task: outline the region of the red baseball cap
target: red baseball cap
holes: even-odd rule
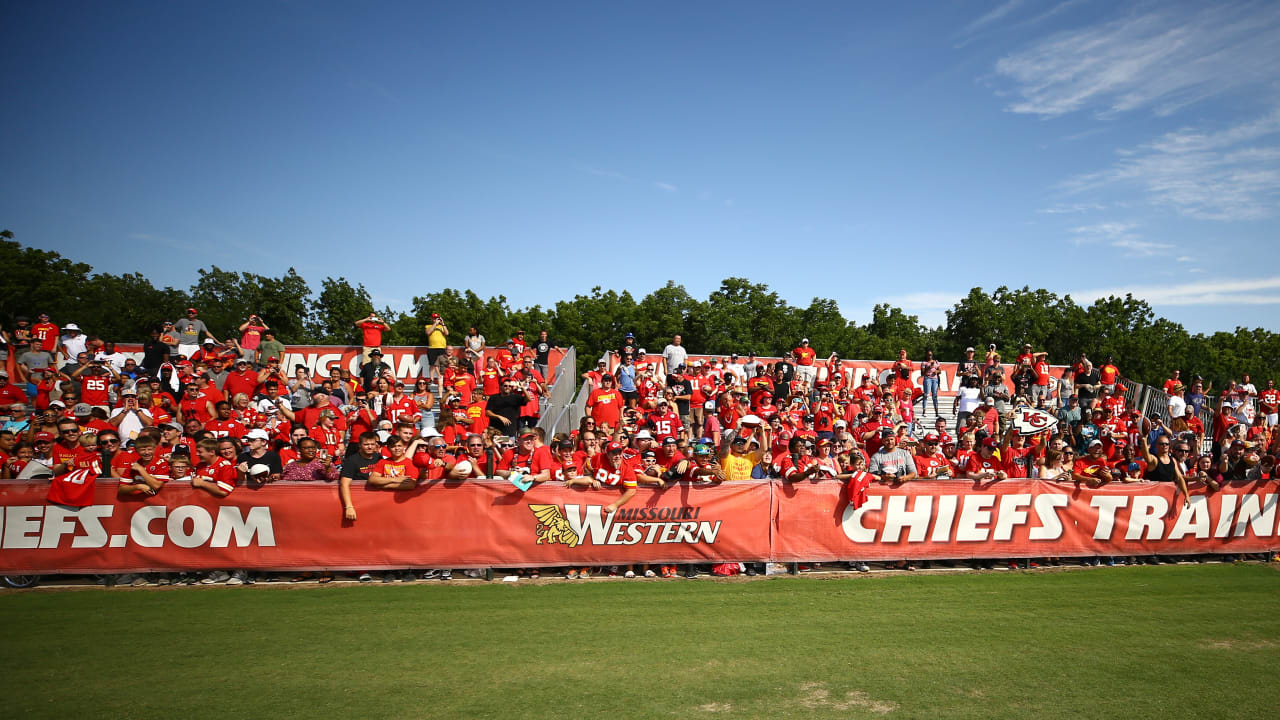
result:
[[[999,445],[995,438],[989,437],[982,440],[982,447],[995,449]]]
[[[619,452],[625,449],[623,445],[615,441],[611,441],[606,448],[606,452],[613,452],[617,451]]]
[[[34,439],[37,442],[45,441],[52,442],[55,438],[54,434],[47,432],[39,432],[35,434]]]
[[[929,443],[934,443],[940,440],[939,436],[935,433],[929,433],[924,436],[923,441]]]

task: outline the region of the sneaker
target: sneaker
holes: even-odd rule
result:
[[[644,576],[647,578],[654,578],[658,575],[651,569],[644,571]],[[665,567],[663,576],[665,577]]]
[[[245,584],[250,585],[254,585],[257,581],[253,573],[246,571],[242,571],[244,574],[244,580]]]
[[[232,586],[236,586],[245,584],[245,571],[241,570],[237,570],[232,572],[229,578],[226,582],[227,585]]]
[[[859,562],[856,567],[857,572],[863,573],[867,573],[870,571],[870,567],[865,563]]]
[[[382,574],[381,581],[383,583],[390,583],[394,582],[397,578],[396,573],[388,571]]]
[[[371,582],[373,578],[371,574],[367,572],[362,572],[358,577],[358,581],[363,583],[366,582]]]
[[[438,569],[428,569],[423,572],[420,579],[426,580],[430,580],[437,579],[440,574]]]
[[[137,576],[133,574],[120,574],[114,576],[111,580],[110,585],[126,586],[131,585]]]
[[[134,587],[139,587],[144,586],[149,584],[149,582],[145,576],[141,575],[137,575],[133,580],[131,584]]]
[[[699,575],[696,566],[690,566],[684,576],[688,579],[696,579]]]
[[[464,571],[464,575],[469,578],[478,579],[483,577],[484,575],[482,571],[477,569],[468,569]]]
[[[631,570],[627,570],[624,574],[624,578],[631,579],[636,577],[635,571]]]
[[[578,577],[581,579],[589,579],[592,573],[590,568],[582,568],[579,572]]]
[[[400,577],[401,582],[408,583],[416,582],[417,578],[417,573],[414,571],[405,571]]]
[[[440,571],[440,577],[439,575],[441,581],[452,581],[452,573],[450,569],[445,569]]]
[[[166,576],[162,576],[157,579],[156,584],[160,586],[169,586],[171,583],[171,579]]]
[[[579,570],[572,568],[567,571],[566,575],[566,579],[577,579],[579,575]]]
[[[608,577],[618,577],[619,567],[615,565],[608,568]]]
[[[224,571],[213,571],[200,580],[200,584],[210,585],[211,584],[225,583],[231,578],[230,574]]]
[[[749,577],[753,577],[758,575],[758,572],[752,564],[747,564],[746,569],[744,574]]]
[[[1041,566],[1034,561],[1028,561],[1027,565],[1027,569],[1037,569]]]
[[[1013,570],[1018,570],[1019,568],[1018,563],[1015,561],[1010,561],[1008,564],[1008,569]]]
[[[1113,557],[1109,557],[1106,562],[1107,567],[1114,567],[1116,566],[1116,562],[1114,558]]]

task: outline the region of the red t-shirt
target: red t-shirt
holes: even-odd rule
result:
[[[1278,408],[1280,408],[1280,390],[1273,389],[1265,389],[1258,395],[1259,403],[1259,409],[1265,414],[1271,414],[1276,413]]]
[[[623,402],[621,393],[615,388],[606,389],[601,388],[593,391],[589,397],[587,405],[597,426],[607,424],[613,427],[617,426]]]
[[[816,358],[816,351],[811,347],[798,347],[793,350],[793,354],[796,359],[797,366],[812,366]]]
[[[951,462],[939,451],[933,455],[929,456],[914,456],[918,476],[923,479],[948,478],[954,477],[955,472]]]
[[[52,478],[46,500],[51,503],[76,507],[84,507],[92,504],[96,479],[100,474],[100,468],[80,468],[56,477]]]
[[[235,466],[227,459],[219,457],[212,463],[198,463],[194,469],[194,475],[214,484],[227,493],[231,493],[237,486],[238,478]]]
[[[637,487],[637,480],[634,468],[630,463],[622,463],[618,466],[611,465],[607,453],[601,453],[587,461],[583,474],[592,478],[604,485],[616,486],[620,485],[629,488]]]
[[[1006,466],[1004,462],[993,454],[990,458],[984,458],[980,452],[975,452],[970,455],[965,465],[965,469],[966,473],[972,472],[979,473],[988,470],[998,472],[1003,471],[1007,472]]]
[[[419,471],[412,458],[406,456],[399,460],[394,460],[390,458],[383,458],[376,463],[369,472],[373,474],[377,474],[388,477],[401,477],[418,479]]]
[[[362,342],[364,347],[377,347],[381,345],[382,331],[386,326],[379,322],[365,320],[359,324],[362,334]]]
[[[229,374],[224,382],[223,386],[227,396],[234,398],[236,394],[243,393],[252,399],[258,384],[257,373],[249,370],[242,372],[233,372]]]
[[[33,325],[31,329],[32,336],[37,342],[38,348],[44,351],[52,353],[56,350],[59,338],[59,327],[55,324],[46,322]]]

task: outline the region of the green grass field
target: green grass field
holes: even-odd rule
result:
[[[1280,705],[1280,570],[1263,564],[1101,569],[1067,572],[868,576],[836,579],[782,578],[752,581],[596,581],[531,585],[276,586],[12,592],[0,594],[0,677],[8,717],[268,717],[301,716],[387,718],[915,717],[1164,718],[1273,717]]]

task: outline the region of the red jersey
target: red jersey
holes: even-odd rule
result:
[[[476,380],[470,373],[464,372],[459,372],[450,380],[446,380],[446,384],[461,397],[463,404],[469,404],[471,401],[472,394],[476,386]]]
[[[1109,462],[1104,458],[1096,460],[1088,456],[1075,459],[1072,469],[1072,473],[1086,475],[1092,477],[1096,475],[1100,470],[1109,469]]]
[[[126,481],[132,478],[135,473],[131,465],[139,459],[138,455],[131,451],[123,450],[118,452],[111,458],[110,465],[111,469],[122,478],[122,481]]]
[[[810,456],[801,456],[798,465],[789,453],[784,453],[779,460],[775,462],[775,466],[782,477],[786,479],[791,479],[797,474],[806,470],[812,466],[818,464],[817,458]]]
[[[167,461],[157,455],[145,467],[147,473],[157,480],[163,482],[168,482],[170,478],[170,469]],[[116,467],[121,478],[121,483],[128,484],[134,482],[135,472],[132,467],[124,468],[120,468],[113,457],[112,467]],[[130,462],[139,462],[139,458],[135,456]],[[119,453],[117,458],[125,453]]]
[[[482,435],[488,426],[489,420],[486,411],[486,402],[482,399],[477,399],[477,401],[466,407],[466,420],[469,432]]]
[[[211,418],[208,408],[209,400],[202,394],[194,398],[185,395],[179,404],[179,409],[184,419],[196,419],[202,424],[207,423]]]
[[[212,434],[213,437],[218,438],[232,437],[237,439],[242,437],[246,434],[247,430],[242,424],[235,420],[211,420],[204,424],[204,429]]]
[[[399,422],[402,418],[409,420],[414,420],[420,415],[418,407],[411,397],[405,395],[401,395],[397,398],[393,397],[384,403],[383,408],[383,414],[385,418],[395,423]]]
[[[659,444],[667,437],[677,437],[682,426],[679,416],[669,409],[666,414],[653,413],[647,419],[647,424],[652,428],[655,441]]]
[[[88,468],[86,469],[77,469],[59,476],[52,478],[47,496],[47,501],[54,504],[76,507],[84,507],[92,504],[96,477],[100,474],[99,469]]]
[[[482,387],[483,394],[487,396],[495,395],[500,393],[500,386],[503,375],[499,369],[486,368],[480,372],[480,380]]]
[[[1011,478],[1031,478],[1032,448],[1025,446],[1021,448],[1010,447],[1002,449],[1001,453],[1004,458],[1005,467]]]
[[[232,462],[224,458],[218,457],[211,463],[202,462],[196,465],[193,474],[208,482],[211,482],[224,491],[230,493],[236,488],[238,481],[237,471]]]
[[[503,453],[502,457],[498,461],[495,469],[499,470],[518,471],[524,473],[528,473],[532,462],[532,458],[536,451],[526,454],[519,453],[519,447],[509,449]]]
[[[914,456],[918,476],[923,479],[952,479],[955,475],[955,469],[949,460],[939,451],[930,456]]]
[[[81,402],[94,406],[105,406],[109,404],[109,395],[108,390],[111,380],[109,375],[94,375],[82,374],[80,378],[81,392]]]
[[[966,473],[972,472],[977,473],[989,470],[997,472],[1007,471],[1005,463],[993,454],[990,458],[984,458],[980,452],[974,452],[969,458],[965,466]]]
[[[57,348],[60,333],[59,328],[56,324],[47,322],[34,324],[31,328],[31,333],[32,337],[36,342],[38,349],[48,352],[53,353]]]
[[[596,455],[589,460],[583,470],[583,474],[594,479],[604,485],[631,488],[637,487],[637,480],[634,468],[631,464],[625,462],[615,466],[610,463],[607,453],[602,453]]]
[[[309,437],[314,440],[331,456],[335,456],[344,433],[335,427],[327,428],[321,426],[317,426],[310,429],[308,433]]]
[[[1275,414],[1280,407],[1280,390],[1273,389],[1265,389],[1258,395],[1259,410],[1265,414]]]
[[[811,347],[797,347],[792,351],[798,366],[812,366],[816,358],[816,351]]]

